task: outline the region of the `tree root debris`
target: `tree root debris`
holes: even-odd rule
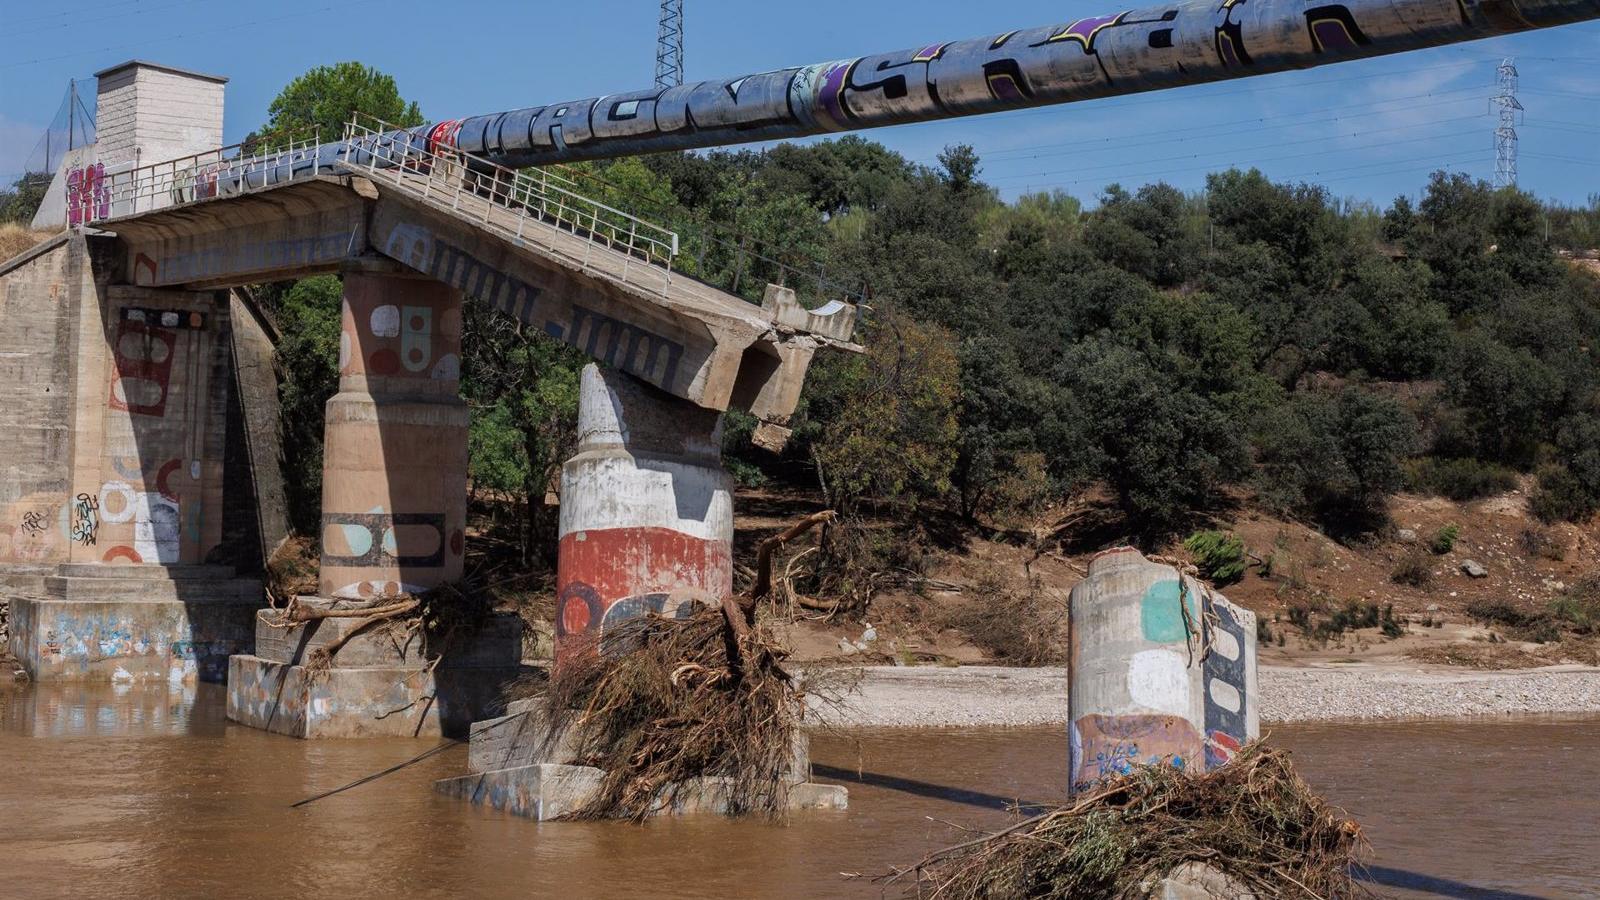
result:
[[[787,652],[755,618],[756,605],[772,588],[772,554],[783,545],[834,517],[827,511],[809,517],[760,545],[754,583],[748,592],[705,605],[684,620],[644,615],[589,639],[593,645],[567,647],[539,702],[551,747],[571,730],[577,759],[570,761],[598,767],[606,773],[597,797],[567,818],[580,819],[622,818],[640,822],[702,777],[724,780],[718,791],[729,815],[780,818],[787,809],[795,738],[805,711],[806,687],[781,666]]]
[[[1201,863],[1221,871],[1263,897],[1332,899],[1371,896],[1355,879],[1366,844],[1358,825],[1316,795],[1291,767],[1288,754],[1257,741],[1245,747],[1230,763],[1209,773],[1193,775],[1165,766],[1143,767],[1072,803],[986,836],[930,854],[914,866],[878,877],[881,883],[903,887],[908,895],[945,900],[1081,900],[1144,897],[1153,885],[1186,863]]]

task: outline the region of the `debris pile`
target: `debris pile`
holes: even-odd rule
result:
[[[1142,767],[1058,808],[981,838],[931,854],[915,866],[885,876],[886,883],[907,884],[918,896],[968,900],[1135,898],[1145,896],[1158,882],[1193,862],[1215,869],[1262,897],[1344,898],[1367,895],[1353,878],[1366,845],[1358,825],[1316,795],[1293,770],[1286,753],[1256,741],[1242,749],[1232,763],[1200,776],[1165,766]]]
[[[653,614],[627,622],[605,634],[604,647],[581,651],[561,664],[543,697],[543,714],[553,736],[575,728],[577,762],[604,770],[605,778],[599,794],[572,818],[623,818],[641,821],[687,783],[704,777],[725,778],[728,814],[778,817],[788,806],[789,770],[804,697],[795,680],[779,665],[784,654],[765,628],[753,628],[743,637],[731,637],[721,608],[703,608],[685,620],[670,620]]]
[[[600,768],[605,774],[599,794],[570,818],[620,818],[640,821],[698,779],[719,779],[728,815],[777,818],[788,808],[796,741],[805,707],[806,688],[781,665],[787,654],[768,629],[754,622],[755,604],[771,590],[771,555],[779,546],[832,517],[827,512],[806,519],[761,545],[755,583],[747,593],[703,606],[685,619],[669,619],[650,613],[563,649],[563,657],[541,695],[548,747],[565,738],[576,759],[561,760]]]

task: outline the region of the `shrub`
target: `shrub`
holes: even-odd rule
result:
[[[1506,492],[1515,488],[1518,484],[1516,473],[1507,467],[1474,459],[1441,459],[1434,456],[1409,461],[1405,464],[1407,489],[1415,493],[1443,496],[1458,502],[1464,502]]]
[[[1529,624],[1535,617],[1521,611],[1503,600],[1475,600],[1468,605],[1466,611],[1471,618],[1490,625],[1499,625],[1511,628],[1518,628]]]
[[[1296,604],[1288,609],[1288,617],[1290,624],[1304,631],[1309,632],[1312,620],[1312,611],[1308,606]]]
[[[1243,575],[1246,568],[1244,544],[1235,534],[1212,530],[1195,532],[1184,542],[1184,546],[1194,557],[1202,576],[1219,585],[1229,584],[1238,581]]]
[[[1525,553],[1530,557],[1547,559],[1553,561],[1563,561],[1566,555],[1564,543],[1551,529],[1542,527],[1528,527],[1520,533],[1520,543]]]
[[[1404,624],[1395,618],[1392,603],[1384,606],[1380,619],[1380,627],[1383,634],[1390,639],[1398,638],[1404,635],[1405,631]]]
[[[1413,551],[1402,558],[1390,577],[1395,583],[1418,588],[1426,587],[1432,580],[1431,560],[1421,552]]]
[[[1458,525],[1450,524],[1439,529],[1433,537],[1430,543],[1430,550],[1436,555],[1446,555],[1453,550],[1460,535],[1460,529]]]
[[[1579,634],[1586,635],[1600,632],[1600,576],[1590,576],[1558,598],[1552,601],[1549,608],[1549,614]]]
[[[1372,603],[1360,603],[1356,601],[1347,601],[1344,607],[1334,613],[1326,624],[1326,630],[1335,636],[1344,632],[1370,628],[1379,627],[1383,617],[1379,607]]]
[[[1532,511],[1542,521],[1548,524],[1560,521],[1582,522],[1592,517],[1600,506],[1600,499],[1564,466],[1556,464],[1540,468],[1538,475],[1538,486],[1531,500]]]
[[[1388,638],[1397,638],[1404,634],[1404,625],[1395,618],[1392,604],[1380,607],[1377,603],[1350,600],[1328,614],[1326,602],[1319,601],[1313,606],[1297,605],[1289,609],[1289,621],[1311,639],[1324,643],[1348,632],[1377,628]],[[1320,619],[1314,614],[1320,610],[1327,614]]]

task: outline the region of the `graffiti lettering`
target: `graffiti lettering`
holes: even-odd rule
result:
[[[67,174],[65,185],[68,224],[76,226],[108,217],[110,212],[109,193],[105,178],[104,164],[97,163],[92,166],[71,169]]]
[[[43,516],[39,513],[32,511],[25,511],[22,516],[21,529],[24,533],[31,536],[42,534],[46,529]]]
[[[1514,17],[1501,14],[1502,3],[1466,4],[1456,0],[1351,0],[1342,4],[1296,4],[1281,0],[1216,0],[1131,10],[970,40],[931,43],[906,50],[711,81],[535,106],[412,129],[406,139],[426,141],[442,127],[452,146],[512,167],[739,143],[1006,110],[1228,78],[1245,68],[1261,74],[1316,64],[1321,54],[1367,55],[1527,28],[1534,20],[1523,3]]]
[[[95,545],[99,522],[98,517],[99,504],[97,496],[87,493],[79,493],[73,505],[71,532],[71,539],[82,546],[91,546]]]

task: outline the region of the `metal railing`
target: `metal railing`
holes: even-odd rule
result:
[[[672,285],[673,261],[680,249],[677,233],[579,193],[576,181],[546,169],[517,171],[432,140],[414,130],[408,131],[359,113],[346,126],[344,145],[336,163],[341,169],[388,181],[428,202],[443,206],[487,229],[520,242],[533,243],[574,260],[584,272],[606,276],[665,295]],[[596,247],[612,252],[597,256]],[[552,231],[568,236],[565,241]]]
[[[68,204],[72,225],[136,215],[323,174],[355,171],[380,178],[460,213],[469,208],[483,226],[521,241],[533,241],[574,258],[581,267],[665,294],[679,272],[759,304],[760,288],[769,281],[794,288],[809,306],[840,298],[851,304],[865,304],[868,292],[860,281],[786,248],[770,248],[738,228],[665,209],[673,228],[656,224],[593,198],[596,193],[614,196],[627,190],[594,173],[559,165],[516,171],[451,147],[430,142],[426,129],[405,129],[359,113],[346,126],[344,139],[321,145],[315,136],[301,137],[268,152],[251,152],[251,144],[239,144],[120,171],[88,170],[68,182]],[[556,242],[530,222],[551,226],[583,241],[581,249]],[[592,253],[598,245],[621,254],[601,266]]]
[[[255,187],[328,171],[319,154],[316,136],[291,141],[284,147],[261,153],[247,152],[251,145],[242,143],[120,171],[102,171],[95,177],[82,179],[78,196],[68,196],[68,207],[87,210],[84,220],[90,222],[141,214],[172,206],[234,194]]]

